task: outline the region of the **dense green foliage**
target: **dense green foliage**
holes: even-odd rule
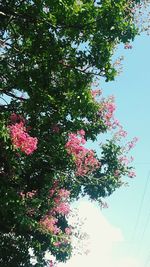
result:
[[[1,234],[0,265],[4,267],[32,266],[28,249],[33,248],[37,261],[36,266],[45,266],[44,254],[47,249],[60,261],[66,260],[71,254],[71,243],[59,246],[53,244],[58,241],[58,236],[41,228],[39,223],[49,210],[53,209],[55,199],[53,195],[49,196],[49,190],[53,188],[55,182],[58,182],[58,190],[64,188],[70,192],[70,200],[76,199],[82,195],[88,194],[91,199],[98,200],[109,195],[122,184],[121,176],[129,172],[129,169],[118,160],[122,153],[122,147],[112,140],[108,141],[101,149],[100,166],[94,171],[82,176],[76,175],[76,168],[74,157],[68,154],[66,147],[69,133],[75,133],[82,128],[85,132],[85,139],[96,140],[96,135],[107,132],[109,128],[100,110],[103,106],[103,99],[99,102],[95,100],[91,93],[91,85],[95,76],[105,77],[106,81],[112,81],[117,73],[111,61],[115,48],[121,41],[125,44],[133,40],[138,32],[135,26],[133,9],[138,1],[112,0],[103,0],[98,2],[91,0],[44,0],[26,0],[22,1],[12,0],[2,0],[1,13],[1,38],[2,70],[1,101],[0,144],[2,152],[0,156],[1,167],[0,192],[0,230]],[[27,132],[38,139],[37,149],[31,155],[27,155],[13,146],[8,126],[13,124],[10,118],[13,113],[19,116],[14,123],[20,123],[24,118],[26,127],[31,127]],[[62,236],[68,225],[67,216],[58,214],[57,218]],[[36,192],[32,198],[27,196],[32,192]],[[117,170],[119,175],[114,174]]]

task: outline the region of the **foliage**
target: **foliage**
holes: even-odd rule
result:
[[[1,52],[2,56],[2,70],[1,101],[0,144],[2,152],[0,156],[1,167],[0,194],[0,218],[1,241],[0,262],[1,266],[32,266],[28,248],[32,248],[37,261],[35,266],[43,266],[48,263],[44,256],[47,249],[59,261],[65,261],[70,257],[72,249],[71,244],[71,228],[68,223],[69,203],[83,195],[87,194],[92,199],[100,201],[122,185],[122,175],[135,176],[127,163],[127,158],[123,154],[127,152],[118,142],[124,134],[122,127],[114,119],[115,104],[113,98],[104,99],[99,91],[90,90],[95,76],[105,77],[106,81],[110,81],[114,79],[117,72],[114,67],[111,58],[117,45],[122,42],[125,44],[133,40],[138,32],[134,20],[134,8],[139,1],[131,1],[119,0],[113,1],[107,0],[98,2],[91,0],[76,1],[72,0],[32,0],[19,1],[15,0],[3,0],[1,8],[2,26]],[[109,131],[115,128],[119,129],[119,133],[112,139],[107,141],[101,148],[101,158],[97,157],[94,151],[86,148],[85,144],[89,139],[96,140],[97,135]]]

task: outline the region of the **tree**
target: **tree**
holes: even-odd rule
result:
[[[104,99],[99,90],[91,90],[95,77],[103,77],[108,81],[114,80],[117,72],[112,62],[112,56],[118,43],[129,43],[138,33],[134,20],[134,9],[140,1],[110,0],[97,2],[92,0],[55,0],[47,1],[27,0],[21,1],[13,0],[9,1],[4,0],[1,7],[2,27],[1,51],[2,61],[1,111],[1,136],[0,143],[2,151],[1,156],[1,195],[0,206],[1,254],[0,262],[1,266],[32,266],[29,250],[31,247],[37,262],[34,266],[43,266],[50,263],[43,256],[48,249],[55,256],[58,261],[65,261],[70,257],[72,249],[70,239],[71,229],[68,223],[69,203],[83,195],[87,194],[90,198],[101,202],[103,198],[111,194],[114,190],[122,185],[122,176],[127,174],[130,178],[134,176],[133,169],[126,164],[128,160],[125,154],[134,146],[136,139],[128,143],[124,150],[118,142],[126,133],[120,124],[114,118],[115,105],[113,98]],[[85,144],[87,140],[96,140],[97,135],[111,130],[115,128],[118,130],[114,137],[101,146],[101,158],[98,158],[93,150],[86,148]]]

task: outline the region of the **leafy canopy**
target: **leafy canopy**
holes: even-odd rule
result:
[[[92,199],[100,201],[122,185],[122,175],[135,176],[130,167],[126,164],[128,160],[124,154],[133,146],[136,140],[127,144],[128,149],[123,148],[117,142],[121,137],[126,135],[120,124],[115,121],[114,116],[115,105],[112,98],[103,99],[100,92],[90,90],[95,77],[103,77],[108,81],[114,80],[117,72],[112,62],[112,56],[117,45],[121,42],[125,44],[133,40],[138,32],[134,20],[134,9],[140,1],[110,0],[99,1],[87,0],[44,0],[26,0],[22,1],[12,0],[3,0],[0,13],[2,23],[1,28],[2,82],[0,91],[1,95],[1,103],[0,107],[1,115],[0,129],[1,133],[0,142],[2,152],[0,156],[1,166],[0,195],[0,218],[1,241],[0,262],[1,266],[32,266],[29,248],[32,248],[37,261],[35,266],[44,266],[44,264],[50,264],[44,257],[47,250],[59,261],[64,261],[70,257],[72,249],[70,240],[71,230],[68,222],[69,202],[83,195],[87,195]],[[112,140],[108,140],[101,148],[101,158],[97,157],[94,151],[85,147],[86,140],[96,140],[97,135],[104,133],[118,126],[119,132]]]

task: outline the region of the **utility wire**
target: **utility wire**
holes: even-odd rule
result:
[[[146,193],[148,186],[148,184],[150,180],[149,177],[150,179],[150,170],[149,170],[145,184],[144,190],[143,193],[141,200],[139,209],[135,225],[134,229],[133,240],[134,240],[136,235],[137,229],[139,224],[142,211],[144,201]]]
[[[147,219],[145,223],[141,237],[141,238],[139,245],[140,243],[139,248],[138,255],[141,251],[141,250],[144,238],[145,234],[145,233],[150,222],[150,211],[147,217]]]

